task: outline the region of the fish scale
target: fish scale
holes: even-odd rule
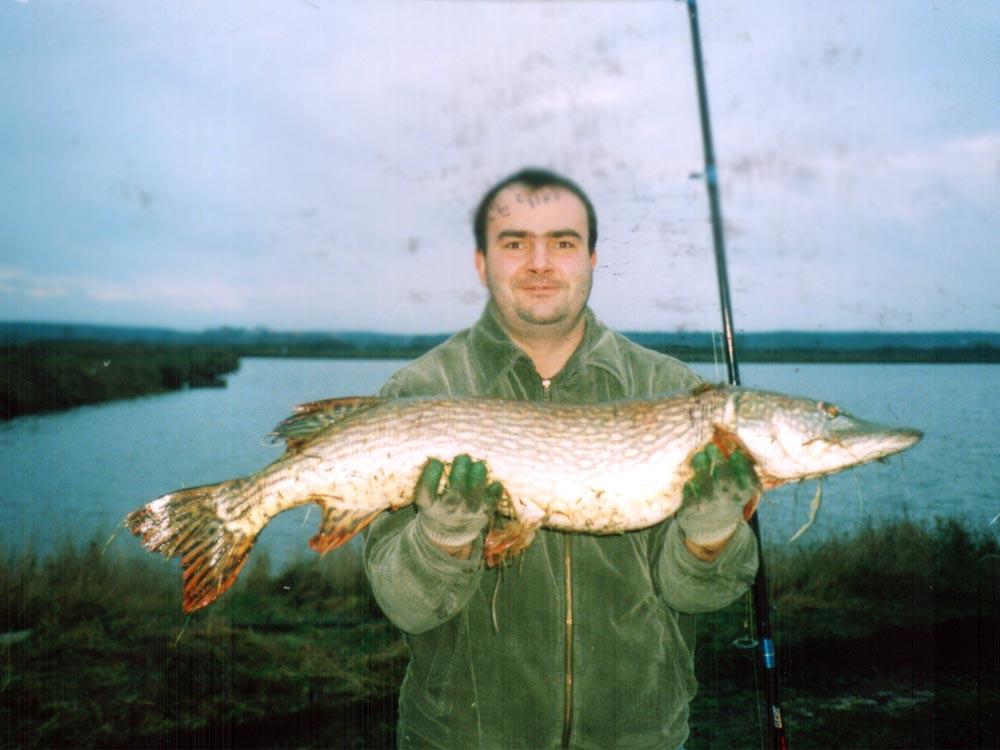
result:
[[[864,422],[825,402],[748,389],[706,386],[664,398],[586,405],[487,399],[380,399],[356,397],[305,404],[273,433],[287,442],[286,454],[253,476],[170,493],[132,512],[125,521],[148,550],[181,557],[185,572],[184,608],[189,611],[210,603],[232,585],[261,529],[278,513],[314,501],[324,510],[321,525],[309,544],[321,553],[345,543],[382,512],[412,503],[413,488],[430,457],[446,463],[461,453],[485,462],[491,479],[502,483],[505,492],[498,511],[514,520],[486,538],[484,555],[492,563],[527,546],[539,527],[607,535],[650,526],[676,513],[683,501],[683,486],[694,474],[690,459],[712,441],[728,450],[739,448],[750,461],[764,489],[833,472],[898,452],[920,440],[919,431]]]

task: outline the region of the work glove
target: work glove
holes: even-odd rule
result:
[[[416,521],[421,530],[432,542],[447,547],[459,547],[473,541],[487,525],[502,494],[502,485],[498,482],[486,485],[487,472],[484,462],[472,462],[469,456],[462,454],[453,460],[445,488],[439,493],[439,487],[444,468],[440,461],[431,458],[426,464],[416,485],[415,502],[419,510]]]
[[[760,483],[749,460],[737,449],[727,459],[715,444],[710,443],[706,448],[693,457],[692,464],[695,474],[684,486],[682,506],[675,519],[687,539],[698,546],[709,546],[725,540],[734,533],[740,522],[747,520],[755,508],[761,489]]]

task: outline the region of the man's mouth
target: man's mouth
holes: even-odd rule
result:
[[[558,291],[561,287],[555,284],[543,283],[545,284],[523,284],[518,286],[518,289],[530,293],[549,293]]]

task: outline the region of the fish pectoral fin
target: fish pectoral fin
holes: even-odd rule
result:
[[[323,508],[323,516],[319,532],[309,540],[309,544],[312,549],[321,555],[344,544],[364,529],[379,515],[383,512],[382,508],[374,511],[351,509],[341,509],[329,506],[322,500],[317,499],[317,503]]]
[[[711,443],[715,445],[726,459],[737,452],[741,452],[747,460],[753,463],[753,458],[751,453],[743,444],[736,433],[721,426],[716,424],[713,428],[713,433]]]
[[[690,395],[694,396],[702,394],[716,389],[722,387],[722,385],[706,381],[704,381],[693,386],[690,390]]]
[[[516,518],[497,525],[488,532],[484,544],[483,556],[488,567],[494,567],[512,558],[520,553],[530,545],[542,523],[542,518],[535,520],[527,520]]]
[[[748,501],[744,504],[743,511],[743,519],[745,522],[749,522],[757,508],[763,493],[758,492]]]
[[[383,398],[356,396],[321,400],[298,405],[293,414],[278,424],[269,435],[274,442],[285,440],[288,451],[295,452],[317,433],[325,428],[350,416],[367,410],[383,402]]]

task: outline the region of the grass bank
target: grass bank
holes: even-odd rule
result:
[[[46,558],[26,553],[0,558],[0,747],[392,747],[396,692],[407,659],[400,636],[373,606],[352,548],[275,572],[260,555],[229,595],[188,619],[181,614],[177,566],[150,556],[131,559],[101,554],[97,545],[66,546]],[[998,739],[998,604],[1000,593],[1000,551],[994,537],[944,520],[933,526],[899,523],[809,547],[783,547],[768,556],[789,740],[793,748],[993,747]],[[731,644],[749,636],[745,601],[702,619],[697,666],[701,688],[693,706],[691,749],[758,747],[761,729],[751,652]]]
[[[54,411],[81,405],[166,392],[187,387],[225,387],[220,375],[238,370],[240,358],[229,348],[217,347],[129,343],[66,341],[0,347],[0,419],[8,419],[29,414]]]
[[[901,521],[803,548],[792,545],[766,549],[783,704],[792,748],[992,748],[1000,746],[1000,555],[996,534],[989,529],[969,530],[955,520],[942,519],[930,526]],[[752,636],[746,624],[751,618],[746,604],[704,617],[701,630],[703,649],[697,664],[701,691],[694,705],[692,748],[760,747],[765,725],[755,697],[758,689],[752,653],[731,644]],[[727,714],[726,707],[746,707]]]

